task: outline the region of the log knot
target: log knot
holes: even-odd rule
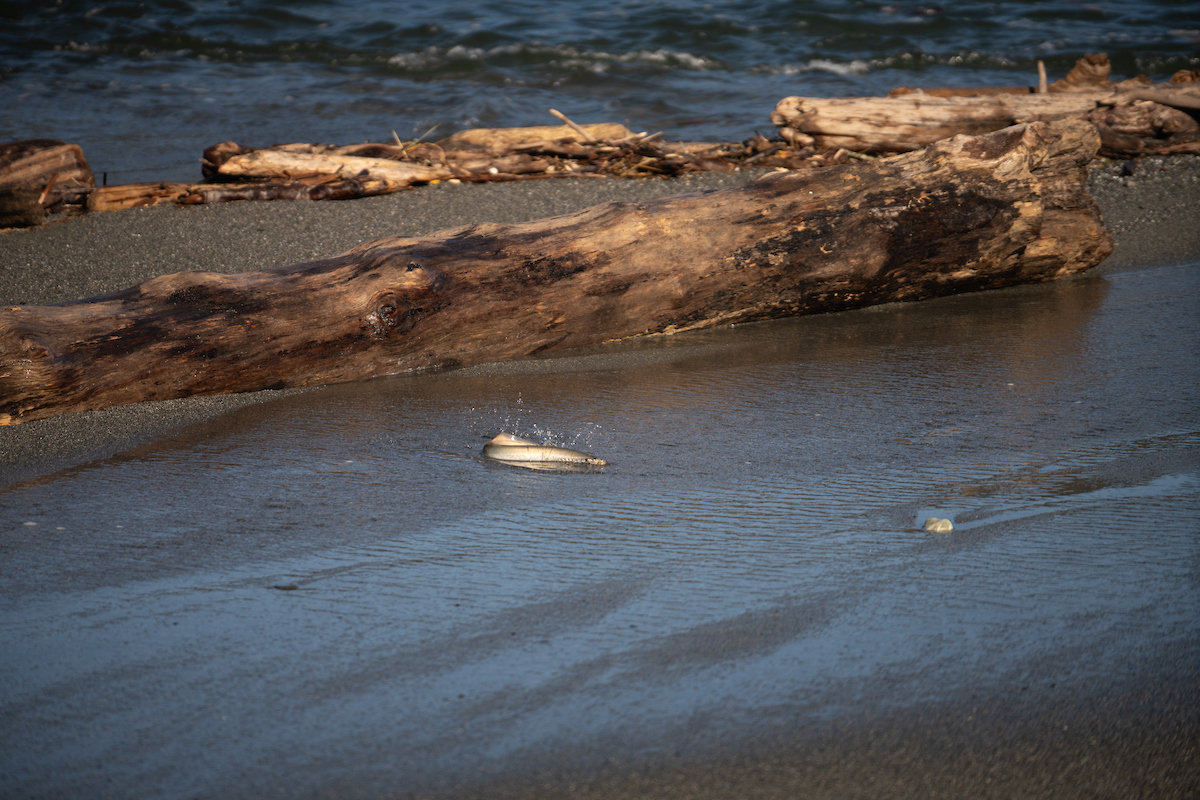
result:
[[[388,291],[379,293],[373,297],[365,321],[376,339],[382,339],[394,334],[403,334],[412,330],[420,321],[442,309],[447,304],[440,300],[431,292],[413,293],[417,296],[403,298],[395,292]]]

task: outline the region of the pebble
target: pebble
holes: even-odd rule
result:
[[[924,522],[924,529],[929,532],[934,533],[949,533],[953,531],[954,527],[950,520],[941,518],[931,517]]]

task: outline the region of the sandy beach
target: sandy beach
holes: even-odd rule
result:
[[[352,387],[179,400],[76,414],[0,429],[1,631],[23,645],[2,658],[0,796],[153,796],[714,798],[719,797],[1192,797],[1200,784],[1200,625],[1196,621],[1199,528],[1187,507],[1200,450],[1184,372],[1195,367],[1196,351],[1142,352],[1162,338],[1193,336],[1198,310],[1189,300],[1200,265],[1200,157],[1144,158],[1128,176],[1119,163],[1096,164],[1089,185],[1118,244],[1112,258],[1068,287],[1032,287],[937,302],[947,330],[929,333],[917,307],[861,313],[563,358],[545,379],[501,366]],[[564,666],[542,654],[590,648],[571,636],[658,584],[657,558],[682,566],[765,545],[657,540],[643,549],[598,530],[570,545],[536,532],[570,530],[614,497],[663,484],[664,507],[688,509],[691,483],[735,494],[700,451],[638,462],[632,432],[622,441],[629,484],[526,483],[463,458],[464,442],[503,415],[487,403],[535,406],[574,431],[592,419],[636,420],[646,441],[687,440],[656,431],[655,415],[703,439],[705,417],[733,407],[753,442],[759,414],[796,423],[787,390],[763,412],[735,386],[721,399],[670,388],[726,357],[750,385],[778,362],[806,377],[834,367],[790,342],[813,342],[884,371],[934,351],[971,347],[975,321],[998,341],[1050,325],[1011,357],[1013,374],[1050,383],[1075,360],[1101,359],[1104,324],[1119,317],[1145,336],[1112,363],[1177,359],[1144,406],[1163,409],[1161,429],[1129,433],[1110,463],[1100,442],[1138,413],[1133,390],[1121,400],[1043,399],[1016,413],[1009,401],[914,399],[932,420],[943,403],[962,402],[935,430],[926,463],[966,532],[954,545],[905,542],[904,570],[888,577],[891,561],[829,579],[822,570],[779,576],[778,602],[753,599],[680,632],[646,612],[619,628],[655,631],[623,650],[598,626],[596,652]],[[47,305],[92,296],[178,270],[237,272],[324,258],[385,235],[418,235],[476,222],[522,222],[604,203],[739,185],[751,176],[729,174],[670,181],[567,180],[428,187],[379,198],[333,203],[249,203],[100,213],[0,235],[0,302]],[[1001,547],[997,594],[981,606],[1002,607],[1028,587],[1060,585],[1097,599],[1071,608],[1064,632],[1052,633],[1059,596],[1020,595],[1029,608],[974,628],[971,615],[938,617],[903,664],[858,669],[842,656],[808,695],[799,655],[754,677],[759,660],[834,624],[859,581],[878,581],[879,609],[842,622],[844,636],[874,640],[887,652],[888,608],[966,607],[977,601],[959,579],[989,547]],[[373,562],[433,571],[452,528],[473,566],[458,577],[419,571],[431,588],[388,604],[368,599],[404,589],[398,576],[362,581],[254,656],[255,624],[287,610],[233,611],[230,604],[321,597],[278,588]],[[360,505],[378,509],[361,525],[378,549],[345,554],[353,539],[308,503],[347,504],[332,465],[314,480],[312,463],[347,464],[334,441],[395,450],[397,419],[408,420],[426,453],[453,452],[436,468],[414,456],[404,481],[362,477]],[[866,437],[851,422],[801,468],[747,474],[744,482],[779,487],[712,529],[724,536],[785,497],[793,472],[858,475],[819,484],[786,520],[877,474],[843,465],[843,452],[873,453],[922,439],[883,427]],[[544,557],[565,571],[592,544],[637,562],[596,561],[605,577],[590,596],[581,589],[595,574],[563,578],[553,592],[523,594],[544,577],[471,594],[481,617],[468,619],[448,586],[483,586]],[[1072,428],[1055,454],[1021,460],[1022,447],[992,431],[1093,401],[1106,423]],[[1154,502],[1145,553],[1146,568],[1123,584],[1085,563],[1096,530],[1111,544],[1137,534],[1138,502]],[[867,503],[862,529],[904,531],[934,503],[907,495],[902,455],[893,487]],[[403,707],[437,734],[407,734],[374,717],[384,686],[427,685]],[[387,667],[355,649],[381,621],[412,612],[413,627]],[[394,497],[433,497],[423,522],[390,551],[382,526]],[[1016,540],[1032,531],[1064,542],[1064,567],[1042,552],[1027,584]],[[305,738],[308,708],[332,698],[347,716],[338,733]],[[199,632],[216,618],[237,634],[204,646],[152,620],[151,610]],[[489,688],[488,701],[452,714],[429,699],[455,696],[454,681]],[[112,496],[159,477],[171,484],[131,511]],[[609,702],[596,683],[614,670],[644,693]],[[1039,476],[1072,469],[1072,489],[1040,497]],[[696,598],[753,595],[730,574]],[[1056,337],[1082,343],[1044,371],[1037,367]],[[230,734],[194,709],[209,707],[221,721],[247,710],[245,726]],[[855,564],[881,541],[844,533]],[[524,537],[489,563],[488,546],[519,529]],[[1105,362],[1095,368],[1097,388],[1127,375]],[[946,593],[904,595],[940,573]],[[792,557],[790,545],[760,551],[763,565]],[[499,516],[495,526],[473,539],[468,520]],[[235,514],[205,510],[226,496],[245,505]],[[510,630],[530,648],[499,658]],[[704,605],[679,589],[667,609]],[[793,686],[787,710],[765,684]],[[126,519],[106,543],[99,518]],[[1153,307],[1180,299],[1156,329]],[[263,522],[269,540],[233,534]],[[670,511],[638,528],[670,530]],[[279,686],[255,685],[284,661]],[[1097,490],[1088,507],[1054,505]],[[328,645],[305,667],[310,637]],[[140,709],[134,687],[142,685],[156,698]],[[985,471],[1011,457],[1003,482]],[[602,526],[618,531],[642,506]],[[221,490],[202,487],[227,464]],[[173,696],[200,698],[176,715]],[[280,487],[313,479],[310,495]],[[529,524],[502,517],[511,501]],[[821,385],[835,394],[853,372]],[[1121,495],[1130,486],[1168,495]],[[337,416],[356,403],[375,412]],[[1030,452],[1040,437],[1021,427]],[[679,584],[706,584],[707,572]],[[1113,554],[1115,571],[1132,557]]]
[[[10,232],[0,240],[0,303],[12,305],[61,303],[122,289],[165,273],[193,270],[232,273],[306,262],[337,255],[361,243],[388,236],[415,236],[479,222],[514,223],[568,213],[602,203],[740,186],[754,175],[736,174],[706,174],[678,180],[617,181],[613,180],[548,181],[470,185],[445,184],[393,195],[347,202],[315,203],[235,203],[187,208],[154,207],[65,219],[36,230]],[[1104,273],[1136,266],[1185,264],[1200,260],[1200,227],[1191,223],[1200,195],[1200,157],[1142,159],[1134,175],[1122,175],[1123,164],[1096,162],[1089,185],[1117,242],[1114,254],[1093,272]],[[2,430],[6,445],[0,453],[0,475],[8,482],[105,456],[180,427],[277,394],[262,393],[178,400],[63,416],[47,424]]]

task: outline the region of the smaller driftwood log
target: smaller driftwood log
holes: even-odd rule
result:
[[[425,368],[502,360],[614,340],[1049,280],[1090,268],[1111,253],[1112,241],[1086,188],[1087,165],[1100,143],[1093,126],[1082,121],[1027,124],[980,137],[955,137],[920,152],[845,166],[775,174],[740,188],[636,203],[612,203],[564,216],[516,225],[475,225],[425,237],[382,239],[328,260],[243,274],[183,273],[158,277],[131,289],[75,303],[0,309],[0,424],[13,424],[61,413],[149,400],[351,381]]]
[[[1115,84],[1108,79],[1110,67],[1106,54],[1086,55],[1064,79],[1049,85],[1044,93],[1008,87],[993,89],[896,89],[888,97],[819,98],[791,97],[782,99],[771,116],[782,137],[796,147],[839,148],[860,152],[902,152],[917,149],[953,135],[982,133],[1033,120],[1085,119],[1096,125],[1102,138],[1102,155],[1117,157],[1177,153],[1200,153],[1200,124],[1195,113],[1200,106],[1200,83],[1195,72],[1180,72],[1167,83],[1153,84],[1143,77]]]
[[[574,125],[465,130],[437,143],[366,144],[345,146],[290,144],[255,149],[227,141],[206,149],[203,163],[205,178],[211,182],[258,180],[263,181],[329,180],[354,178],[392,181],[399,185],[453,181],[464,182],[569,177],[620,177],[677,176],[691,172],[728,171],[746,165],[795,167],[813,151],[797,155],[782,147],[761,144],[758,139],[742,144],[665,142],[659,134],[633,133],[617,124]]]

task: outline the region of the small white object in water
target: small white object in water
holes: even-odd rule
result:
[[[924,522],[924,529],[929,532],[934,533],[949,533],[953,531],[954,527],[950,520],[941,518],[931,517]]]
[[[606,461],[576,450],[542,444],[501,432],[483,447],[483,454],[486,458],[522,466],[553,465],[557,467],[596,467],[608,465]]]

